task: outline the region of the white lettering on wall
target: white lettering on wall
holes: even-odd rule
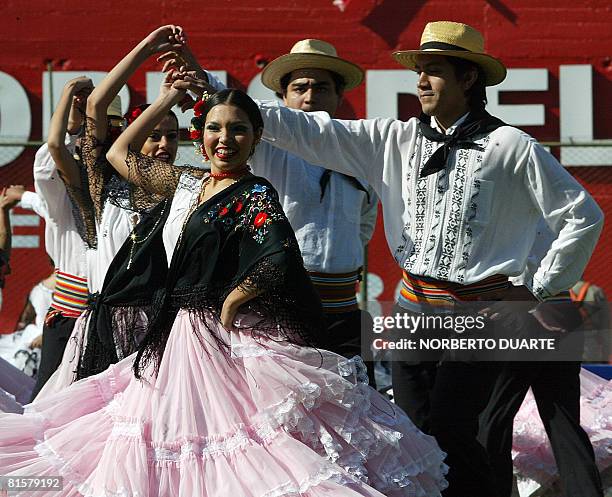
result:
[[[64,86],[71,79],[81,76],[85,76],[91,78],[94,86],[101,82],[107,73],[99,71],[62,71],[60,72],[52,72],[52,79],[50,82],[49,72],[43,72],[42,76],[43,96],[43,140],[45,140],[48,134],[49,124],[51,116],[51,107],[55,109],[61,97]],[[127,86],[123,86],[119,92],[122,106],[122,112],[125,113],[129,107],[130,103],[130,94]],[[53,101],[53,105],[51,106],[51,101]]]
[[[545,124],[545,108],[543,104],[520,105],[505,105],[499,104],[499,93],[509,91],[513,92],[520,91],[524,92],[535,91],[544,91],[548,90],[548,71],[545,69],[508,69],[507,76],[503,82],[496,86],[487,88],[487,98],[488,102],[487,109],[491,114],[498,117],[508,124],[516,126],[541,126]]]
[[[394,118],[398,118],[398,94],[407,94],[416,95],[417,76],[415,72],[407,70],[368,70],[366,74],[366,118],[370,119],[379,117]]]
[[[559,76],[560,142],[596,142],[593,129],[594,103],[592,65],[560,65]],[[545,124],[545,109],[543,104],[515,105],[499,104],[500,93],[508,91],[548,91],[548,71],[544,69],[509,69],[507,78],[502,84],[488,89],[489,109],[491,113],[516,126],[541,126]],[[399,70],[367,70],[366,75],[366,118],[383,117],[398,118],[398,94],[416,95],[417,76],[413,71]],[[22,142],[31,138],[32,119],[31,110],[25,88],[12,76],[0,71],[0,142]],[[42,127],[44,140],[47,135],[51,110],[58,103],[65,82],[82,74],[91,77],[95,84],[102,80],[107,72],[93,71],[59,71],[52,73],[52,85],[47,71],[42,73],[43,101]],[[561,160],[565,166],[588,165],[612,165],[612,149],[609,145],[610,140],[601,140],[601,146],[587,147],[562,147]],[[252,97],[262,99],[274,99],[274,93],[262,85],[260,73],[249,82],[248,91]],[[147,100],[152,102],[157,96],[162,76],[160,72],[151,72],[146,75]],[[0,147],[0,167],[12,163],[25,149],[20,146]],[[189,147],[181,147],[178,163],[198,165],[201,161]],[[128,87],[124,86],[120,91],[123,112],[127,111],[130,104]],[[188,128],[193,113],[177,113],[181,128]],[[228,73],[224,71],[215,71],[217,77],[226,83]]]
[[[560,142],[595,142],[593,128],[593,100],[592,65],[561,65],[559,72]],[[612,146],[606,146],[582,147],[561,147],[561,163],[567,166],[612,165]]]
[[[40,224],[40,219],[38,215],[22,214],[14,214],[11,210],[10,215],[11,226],[13,230],[16,227],[38,227]],[[12,249],[21,248],[39,248],[40,244],[40,239],[39,235],[12,235]]]
[[[0,71],[0,143],[5,142],[21,142],[26,141],[30,138],[32,120],[30,104],[25,90],[21,84],[12,76]],[[0,147],[0,167],[4,166],[14,161],[23,151],[25,147],[13,146],[8,146],[4,147]]]
[[[252,98],[260,100],[276,100],[277,98],[275,92],[263,85],[261,78],[261,73],[258,73],[251,81],[248,86],[247,92]]]

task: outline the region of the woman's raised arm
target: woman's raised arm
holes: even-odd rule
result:
[[[106,139],[107,121],[106,115],[108,107],[121,88],[144,61],[152,55],[174,49],[179,49],[185,40],[182,27],[174,25],[165,25],[152,32],[133,48],[109,73],[95,89],[90,96],[87,103],[87,116],[94,126],[93,133],[95,138],[102,143]]]
[[[56,165],[58,171],[64,182],[68,185],[74,188],[80,188],[81,184],[80,170],[78,164],[65,144],[65,138],[69,125],[69,120],[70,116],[79,111],[78,107],[82,107],[93,87],[92,80],[83,76],[70,80],[65,86],[60,100],[51,120],[47,144],[49,152]]]

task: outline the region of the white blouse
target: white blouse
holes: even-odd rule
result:
[[[138,214],[118,207],[107,200],[104,206],[101,221],[96,223],[97,237],[97,248],[87,250],[87,273],[89,293],[99,292],[102,288],[106,274],[111,263],[119,250],[130,234],[133,229],[138,223],[140,218]]]
[[[170,265],[175,248],[188,216],[197,202],[203,182],[207,176],[203,178],[197,178],[186,172],[181,175],[181,177],[171,203],[169,215],[163,228],[163,239],[168,265]]]

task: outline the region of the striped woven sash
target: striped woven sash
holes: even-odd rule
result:
[[[358,309],[356,294],[356,284],[359,279],[360,274],[360,270],[347,273],[331,273],[309,272],[310,277],[322,301],[323,309],[325,313],[341,313],[353,311]]]
[[[451,308],[458,301],[464,301],[493,300],[500,290],[506,289],[510,284],[506,275],[495,275],[478,282],[466,285],[419,276],[412,275],[404,271],[398,302],[400,306],[410,308],[416,305],[424,305],[441,308]]]
[[[51,308],[66,317],[70,317],[77,318],[87,308],[88,294],[87,279],[57,270],[56,271],[56,284],[52,299]]]

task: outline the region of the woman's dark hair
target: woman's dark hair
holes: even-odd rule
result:
[[[453,67],[457,80],[461,81],[465,78],[467,74],[473,71],[477,71],[477,78],[473,85],[466,91],[467,102],[470,110],[484,110],[487,103],[486,90],[486,80],[484,71],[479,65],[465,59],[454,57],[448,57],[448,61]]]
[[[344,91],[346,83],[343,77],[339,74],[332,71],[328,71],[333,80],[336,94],[340,96]],[[282,98],[284,93],[286,93],[288,86],[291,81],[291,73],[287,73],[280,80],[280,82],[283,93],[276,93],[277,98]]]
[[[133,107],[129,109],[127,113],[123,116],[127,125],[129,125],[141,114],[151,105],[149,104],[142,104]],[[177,115],[170,109],[167,114],[172,116],[176,122],[177,130],[179,129],[179,123]]]
[[[207,99],[202,111],[202,118],[204,122],[207,115],[213,107],[223,104],[235,106],[245,112],[254,130],[264,129],[263,119],[258,106],[248,94],[241,90],[232,88],[228,88],[215,93]]]

